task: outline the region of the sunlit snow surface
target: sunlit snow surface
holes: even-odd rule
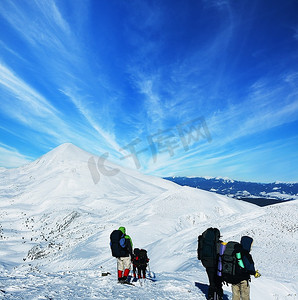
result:
[[[260,207],[213,193],[181,186],[155,177],[146,176],[132,170],[124,169],[105,161],[105,168],[111,170],[120,169],[112,176],[105,176],[98,170],[101,179],[95,184],[87,162],[92,155],[70,144],[63,144],[34,162],[18,169],[0,169],[0,299],[205,299],[208,281],[205,270],[196,258],[197,236],[208,227],[219,227],[224,241],[234,240],[239,241],[242,235],[251,235],[254,239],[252,254],[257,268],[262,275],[259,279],[252,278],[251,287],[251,300],[278,299],[298,300],[297,268],[297,229],[297,200],[272,206]],[[125,226],[134,243],[134,247],[144,248],[149,251],[151,275],[156,276],[156,283],[149,280],[137,282],[135,287],[117,284],[116,271],[116,259],[112,257],[109,245],[109,234],[120,226]],[[231,299],[231,286],[224,286],[225,299]],[[101,276],[106,272],[111,272],[110,276]]]

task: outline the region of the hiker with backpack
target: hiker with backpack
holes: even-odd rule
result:
[[[198,238],[198,247],[197,252],[198,258],[202,263],[206,270],[208,276],[209,282],[208,296],[208,300],[223,300],[223,292],[221,278],[217,274],[218,259],[219,251],[221,243],[220,238],[220,233],[219,229],[215,228],[209,228],[203,232]]]
[[[233,295],[232,300],[250,300],[250,287],[249,283],[251,274],[256,278],[260,277],[262,275],[254,268],[254,262],[250,253],[253,241],[252,237],[247,236],[243,236],[240,243],[242,248],[240,250],[235,256],[241,257],[243,264],[240,270],[241,271],[238,277],[238,282],[232,285],[232,293]]]
[[[136,272],[137,270],[138,279],[142,278],[146,278],[146,271],[149,260],[148,256],[147,255],[147,251],[144,249],[135,248],[134,250],[133,263],[133,275],[136,280]]]
[[[232,293],[233,295],[232,300],[250,300],[250,285],[249,287],[250,276],[253,275],[257,278],[261,276],[259,272],[255,270],[254,263],[250,252],[253,241],[252,237],[243,236],[240,243],[231,241],[227,243],[223,243],[220,249],[219,261],[218,266],[218,274],[221,278],[223,282],[232,284]]]
[[[132,241],[129,235],[126,234],[126,230],[125,227],[121,226],[118,230],[115,230],[111,233],[110,238],[110,245],[112,253],[112,257],[113,256],[117,258],[117,264],[118,280],[121,284],[127,282],[127,279],[130,272],[131,266],[131,262],[133,255],[132,251],[133,247]]]

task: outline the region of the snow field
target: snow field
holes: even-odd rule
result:
[[[114,176],[101,176],[97,185],[93,182],[88,165],[88,160],[92,155],[70,144],[63,144],[34,162],[19,169],[5,170],[0,173],[0,289],[6,292],[0,292],[0,299],[58,299],[205,299],[208,280],[205,270],[196,258],[197,236],[210,226],[220,228],[223,241],[235,240],[239,241],[242,235],[251,235],[254,239],[252,254],[257,268],[263,276],[257,279],[252,278],[251,289],[251,300],[275,299],[297,300],[297,210],[298,200],[263,208],[244,202],[208,192],[186,187],[182,187],[158,178],[146,176],[111,164],[109,168],[119,168],[120,172]],[[152,282],[148,280],[134,287],[117,284],[116,273],[116,259],[110,256],[109,237],[111,231],[125,225],[135,247],[148,249],[151,270],[155,272],[157,281]],[[231,299],[231,288],[225,286],[225,300]],[[101,276],[102,272],[111,272],[110,276]]]

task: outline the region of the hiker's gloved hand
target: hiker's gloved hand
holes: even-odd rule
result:
[[[257,278],[261,276],[261,275],[257,269],[254,275],[255,278]]]

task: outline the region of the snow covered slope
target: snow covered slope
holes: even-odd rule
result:
[[[98,157],[84,151],[71,144],[63,144],[32,163],[17,169],[1,170],[0,175],[0,269],[2,296],[6,299],[115,299],[123,297],[129,299],[205,299],[207,277],[203,267],[196,259],[197,236],[209,226],[220,228],[224,240],[239,240],[242,234],[248,234],[255,239],[252,254],[259,269],[262,274],[261,278],[252,280],[252,299],[296,299],[298,290],[296,283],[297,279],[297,270],[293,261],[297,260],[297,201],[261,208],[251,204],[209,192],[180,186],[162,179],[143,175],[135,171],[122,168],[105,160],[103,171],[97,165]],[[147,248],[150,259],[150,268],[156,274],[157,282],[145,281],[142,286],[133,287],[119,286],[116,282],[116,263],[109,250],[109,236],[112,230],[121,226],[125,226],[136,247]],[[225,287],[226,299],[231,299],[230,287]],[[110,276],[101,276],[103,272],[111,272]],[[99,180],[94,182],[94,169]],[[90,170],[90,161],[95,163]]]

